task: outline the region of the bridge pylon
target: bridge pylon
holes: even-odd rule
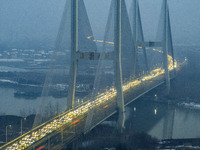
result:
[[[132,76],[133,78],[136,74],[137,58],[137,48],[136,39],[137,38],[133,36],[133,32],[137,37],[137,35],[136,31],[139,29],[135,25],[135,29],[133,24],[133,26],[132,27],[136,30],[131,31],[131,24],[129,19],[127,10],[125,0],[113,0],[112,2],[111,11],[114,6],[114,67],[115,85],[117,93],[116,101],[118,114],[118,118],[117,125],[116,127],[119,133],[123,131],[125,123],[125,119],[124,94],[122,88],[122,83],[127,79],[125,78]],[[137,17],[133,18],[135,21]],[[135,23],[137,22],[136,20]],[[139,34],[141,33],[140,31]]]
[[[78,60],[99,60],[100,58],[104,60],[114,60],[114,64],[115,84],[117,92],[117,102],[116,100],[118,113],[119,114],[117,124],[117,128],[119,132],[122,132],[123,128],[124,128],[125,116],[124,99],[122,87],[122,63],[121,46],[122,34],[121,36],[122,30],[122,6],[123,8],[123,12],[127,13],[126,14],[126,17],[128,17],[126,8],[125,3],[125,1],[123,0],[112,1],[112,9],[114,5],[114,52],[102,52],[100,53],[95,51],[91,52],[83,52],[79,51],[81,50],[79,43],[79,35],[81,31],[79,25],[79,17],[80,13],[79,10],[84,4],[82,0],[77,0],[73,1],[73,0],[71,2],[71,53],[70,77],[70,80],[67,101],[67,109],[72,109],[74,106],[75,90],[77,71]],[[88,114],[91,115],[91,118],[87,120],[92,120],[92,114]],[[86,124],[90,124],[88,121]],[[89,126],[85,128],[87,128],[91,125],[86,125]],[[129,34],[131,35],[130,31]]]
[[[144,56],[144,60],[145,66],[146,71],[150,71],[149,68],[148,60],[147,57],[146,48],[144,42],[144,37],[142,25],[140,11],[139,3],[138,0],[133,0],[132,2],[130,16],[130,22],[132,29],[133,38],[135,45],[135,49],[138,50],[138,46],[141,46],[142,47],[142,51]],[[134,54],[137,55],[137,54],[138,53]],[[139,44],[142,43],[141,45]],[[136,63],[135,64],[136,66]]]
[[[85,6],[84,1],[82,0],[71,0],[71,52],[70,73],[69,84],[67,102],[67,110],[74,108],[74,103],[76,83],[77,73],[78,69],[78,65],[80,65],[79,61],[82,60],[96,60],[98,59],[100,54],[96,52],[97,49],[96,44],[94,41],[94,39],[91,27]]]
[[[168,42],[169,38],[169,14],[167,0],[164,0],[164,26],[163,31],[164,29],[163,34],[163,43],[162,41],[163,47],[163,61],[165,72],[166,88],[166,94],[168,95],[170,91],[170,78],[168,66],[169,62],[168,61],[168,48],[169,50],[168,44],[169,40]]]
[[[116,0],[114,3],[114,8],[115,12],[114,19],[114,39],[115,43],[114,48],[115,54],[114,58],[115,76],[115,81],[117,93],[117,103],[118,113],[117,130],[120,132],[122,132],[124,127],[125,119],[125,115],[124,98],[122,88],[122,74],[121,57],[121,35],[122,27],[121,23],[122,11],[122,1],[124,0]]]
[[[78,63],[77,56],[76,57],[78,50],[78,12],[78,0],[71,0],[71,57],[70,74],[70,79],[68,91],[67,104],[67,109],[70,109],[74,107],[74,103],[75,91],[76,83],[77,67]]]
[[[172,35],[171,30],[170,17],[169,13],[168,0],[163,0],[161,16],[161,23],[163,24],[163,28],[161,32],[163,35],[162,42],[161,42],[163,53],[163,65],[165,72],[166,90],[166,94],[168,95],[170,91],[170,75],[168,66],[170,62],[169,63],[170,59],[168,58],[172,57],[173,65],[173,75],[176,75],[175,64],[174,47],[173,49]]]
[[[165,71],[166,92],[167,96],[168,95],[170,91],[170,75],[168,66],[169,64],[169,56],[173,57],[172,58],[174,71],[174,75],[176,74],[175,65],[174,51],[173,46],[171,29],[169,12],[168,1],[169,0],[163,0],[161,12],[161,16],[160,20],[161,25],[157,28],[162,29],[157,32],[160,34],[161,37],[162,38],[157,41],[145,41],[143,40],[137,41],[137,45],[142,47],[146,46],[147,47],[158,47],[162,48],[162,52],[163,54],[162,58],[163,62],[163,67]],[[140,8],[136,6],[135,6],[138,10]],[[141,23],[141,21],[139,18],[139,23]],[[139,17],[140,19],[140,15],[136,15]],[[136,4],[134,5],[137,5],[137,2],[135,2]],[[144,39],[143,37],[142,39]],[[139,14],[139,11],[138,12]]]

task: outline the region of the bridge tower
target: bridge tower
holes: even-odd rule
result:
[[[162,24],[159,24],[159,29],[162,29],[158,31],[161,37],[162,38],[158,40],[160,41],[145,41],[143,40],[137,41],[137,45],[140,46],[145,47],[161,47],[163,52],[163,57],[162,55],[163,61],[163,65],[165,72],[166,91],[167,96],[168,95],[170,91],[170,75],[168,67],[169,62],[168,58],[169,54],[171,55],[173,63],[174,71],[174,75],[176,74],[175,67],[175,62],[173,46],[171,30],[170,20],[168,4],[168,0],[163,0],[161,12],[160,23]],[[139,19],[138,19],[141,24],[140,15],[138,15]],[[135,2],[136,4],[134,5],[137,5],[137,2]],[[136,9],[139,9],[139,7],[137,8],[136,6]],[[142,39],[144,39],[143,37]],[[138,12],[139,14],[139,11]]]
[[[170,90],[170,76],[168,68],[168,54],[170,53],[172,57],[173,61],[174,72],[174,76],[176,73],[175,66],[175,62],[173,46],[172,41],[171,29],[170,18],[169,13],[168,0],[164,0],[163,2],[164,20],[164,28],[163,35],[164,33],[163,44],[163,56],[165,73],[166,87],[166,94],[169,94]],[[168,105],[167,113],[164,120],[163,135],[163,139],[172,139],[173,133],[174,120],[175,114],[175,110],[173,106],[169,104]]]
[[[116,0],[114,6],[115,10],[114,8],[115,13],[114,20],[114,37],[115,45],[114,50],[115,55],[114,60],[115,74],[115,78],[117,93],[117,102],[118,114],[118,118],[117,127],[118,131],[122,132],[123,128],[124,128],[125,116],[124,98],[122,88],[122,75],[121,58],[121,36],[122,26],[121,22],[122,12],[122,0]]]
[[[76,81],[78,68],[79,62],[83,60],[90,61],[96,60],[98,59],[100,54],[96,52],[97,48],[94,39],[91,27],[85,6],[84,1],[82,0],[71,0],[71,49],[71,54],[70,71],[69,84],[67,102],[67,108],[68,110],[74,108],[74,101],[75,95]]]
[[[163,23],[163,31],[161,31],[163,34],[162,44],[163,54],[163,63],[165,71],[166,90],[166,94],[168,95],[170,91],[170,76],[168,67],[169,61],[169,54],[172,58],[174,71],[173,72],[174,76],[176,74],[175,65],[174,51],[173,46],[171,30],[170,18],[169,13],[168,0],[163,0],[162,8],[163,14],[161,16],[161,23]]]
[[[93,55],[99,55],[99,58],[93,58],[95,59],[99,59],[99,65],[97,70],[96,83],[95,83],[97,88],[95,89],[100,88],[97,86],[106,80],[100,80],[104,67],[108,64],[104,62],[110,61],[111,62],[108,62],[113,64],[113,71],[114,75],[113,78],[114,84],[113,84],[117,92],[116,99],[116,107],[118,115],[117,125],[116,127],[118,131],[118,132],[122,132],[124,127],[125,117],[124,96],[122,88],[122,82],[130,77],[134,75],[136,66],[136,49],[134,46],[135,43],[132,36],[131,27],[128,16],[127,8],[126,7],[125,0],[112,0],[111,4],[108,18],[107,22],[102,51],[100,55],[96,53]],[[89,130],[93,117],[94,110],[90,110],[90,111],[87,116],[87,119],[85,127],[85,133]]]
[[[133,43],[131,29],[127,11],[125,4],[125,0],[113,0],[111,4],[111,11],[115,10],[112,14],[114,18],[114,52],[100,52],[102,53],[96,52],[81,52],[79,51],[80,49],[78,45],[78,37],[79,33],[77,33],[79,28],[78,25],[79,25],[78,21],[79,19],[78,10],[79,6],[82,7],[80,3],[83,1],[74,0],[71,6],[72,8],[71,20],[72,24],[71,25],[72,31],[71,35],[72,39],[71,44],[71,56],[70,77],[70,81],[68,94],[67,105],[67,109],[70,109],[74,107],[75,88],[76,80],[77,66],[78,60],[82,59],[83,60],[91,60],[91,61],[96,60],[102,59],[114,61],[114,71],[115,85],[117,92],[117,96],[116,100],[118,115],[117,128],[119,132],[123,132],[122,131],[124,127],[125,117],[124,98],[122,88],[122,79],[123,81],[122,72],[123,74],[122,65],[122,60],[123,62],[123,68],[125,72],[127,72],[127,68],[125,68],[124,62],[127,60],[121,59],[126,56],[127,52],[123,48],[123,53],[122,50],[122,37],[125,42],[125,39],[126,35],[122,34],[122,30],[126,32],[127,32],[127,28],[128,28],[128,35],[132,37],[128,40],[131,45],[131,50],[135,55],[130,58],[136,60],[136,54],[135,47],[133,47]],[[90,113],[88,119],[87,120],[85,131],[87,131],[92,118],[92,113]],[[133,73],[135,70],[133,67],[131,70]],[[122,21],[122,16],[126,19]],[[135,65],[135,63],[133,63],[131,67]],[[93,55],[92,59],[89,56]],[[127,45],[124,42],[123,45]],[[128,23],[128,27],[127,26]]]
[[[137,50],[139,45],[140,47],[141,45],[144,57],[144,62],[146,67],[146,71],[149,71],[148,58],[147,60],[146,48],[144,42],[144,37],[142,25],[140,11],[139,3],[138,0],[133,0],[132,2],[130,16],[130,22],[132,29],[133,38],[135,45],[135,49]],[[135,64],[136,66],[136,63]]]
[[[163,45],[163,61],[165,72],[166,88],[167,92],[166,90],[166,94],[169,94],[170,90],[170,77],[168,67],[168,50],[169,46],[168,48],[169,32],[169,13],[168,9],[167,0],[164,0],[164,18],[163,39],[162,43]]]
[[[75,92],[76,82],[77,68],[78,62],[77,58],[78,46],[78,12],[78,0],[71,0],[71,57],[70,74],[70,79],[68,91],[67,104],[67,109],[70,109],[74,107],[74,102]]]

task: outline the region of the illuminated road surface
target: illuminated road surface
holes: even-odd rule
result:
[[[103,93],[99,93],[98,96],[96,96],[94,101],[89,102],[83,105],[77,106],[74,110],[69,112],[65,112],[55,119],[48,123],[41,126],[37,129],[34,129],[14,140],[2,147],[0,149],[11,150],[15,150],[24,149],[30,146],[41,139],[54,131],[58,130],[63,125],[71,123],[71,124],[75,124],[79,122],[81,120],[77,120],[75,119],[77,118],[84,114],[88,112],[88,110],[104,103],[105,103],[115,97],[117,93],[115,88],[111,87],[110,89]],[[160,68],[158,68],[153,70],[149,73],[150,74],[143,77],[124,83],[122,88],[124,93],[125,92],[127,91],[131,88],[135,87],[139,85],[143,82],[148,80],[151,84],[151,80],[161,75],[164,77],[164,73],[165,73],[164,69]],[[181,66],[177,69],[178,65],[176,61],[175,60],[175,64],[173,67],[173,60],[171,56],[168,56],[169,63],[168,67],[169,71],[172,71],[173,69],[180,70]],[[103,107],[107,108],[109,106],[107,105]],[[76,120],[74,122],[71,120]],[[187,59],[184,60],[187,61]]]

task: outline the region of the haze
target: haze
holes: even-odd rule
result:
[[[28,0],[0,0],[0,42],[8,45],[12,44],[14,47],[17,42],[21,43],[26,41],[33,42],[48,43],[49,46],[53,46],[58,29],[62,14],[64,8],[65,0],[36,0],[32,1]],[[200,4],[200,0],[169,0],[169,4],[172,30],[174,43],[176,45],[199,45],[200,34],[196,31],[200,31],[200,10],[199,8]],[[110,0],[85,0],[86,6],[93,30],[96,39],[102,39],[104,31],[110,5]],[[144,31],[145,39],[149,40],[155,37],[156,29],[157,29],[160,12],[161,2],[160,0],[139,0],[142,20]],[[130,0],[126,3],[129,11]]]

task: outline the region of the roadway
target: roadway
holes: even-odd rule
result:
[[[89,100],[68,111],[65,112],[48,121],[28,132],[14,140],[4,145],[0,149],[7,150],[11,150],[26,149],[30,150],[39,148],[40,146],[44,146],[49,149],[54,149],[56,150],[61,148],[68,143],[69,143],[76,137],[80,136],[80,135],[88,132],[97,125],[112,115],[117,112],[116,107],[116,88],[112,87],[101,94],[100,92],[93,100]],[[158,86],[163,83],[164,83],[165,79],[164,73],[164,69],[160,68],[152,70],[149,74],[134,80],[130,80],[125,82],[122,87],[124,94],[125,105],[127,105],[145,93]],[[168,68],[172,77],[174,77],[173,73],[175,68],[177,72],[182,68],[182,66],[186,63],[187,59],[181,64],[177,64],[177,61],[173,67],[173,61],[171,56],[168,56],[169,63]]]

